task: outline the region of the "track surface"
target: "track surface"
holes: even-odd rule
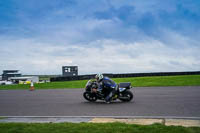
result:
[[[133,102],[124,103],[117,101],[110,104],[105,104],[104,102],[100,101],[94,103],[88,102],[81,96],[85,89],[75,89],[39,90],[32,91],[24,90],[0,90],[0,116],[161,116],[184,117],[200,117],[200,86],[195,87],[137,87],[131,90],[134,94],[135,98]]]

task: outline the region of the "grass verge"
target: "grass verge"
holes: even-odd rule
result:
[[[95,123],[81,123],[77,124],[73,123],[42,123],[44,124],[38,123],[11,123],[0,123],[0,133],[198,133],[200,132],[200,128],[198,127],[191,127],[171,126],[166,126],[159,124],[148,125],[146,126],[142,125],[138,125],[119,123],[106,123],[102,124],[98,123],[94,124]]]
[[[118,83],[123,82],[131,82],[133,87],[146,87],[163,86],[200,86],[200,75],[184,75],[180,76],[160,76],[144,77],[128,78],[120,78],[112,79]]]
[[[181,76],[162,76],[144,77],[140,77],[122,78],[113,78],[114,81],[118,83],[123,82],[131,82],[132,86],[135,87],[144,87],[169,86],[200,86],[200,75],[185,75]],[[87,80],[77,80],[79,81],[74,81],[56,82],[45,83],[39,84],[35,84],[35,88],[38,89],[53,89],[72,88],[84,88],[86,83],[87,83]],[[19,89],[29,89],[30,85],[0,85],[0,90]]]

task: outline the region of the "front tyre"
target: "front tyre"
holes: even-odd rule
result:
[[[133,93],[131,91],[127,90],[123,92],[119,98],[120,100],[124,102],[128,102],[132,100],[133,98]]]
[[[91,102],[95,102],[97,99],[97,97],[93,94],[90,92],[84,92],[83,95],[83,97],[87,100]]]

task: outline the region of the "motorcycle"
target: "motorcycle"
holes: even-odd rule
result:
[[[112,97],[112,101],[114,101],[118,99],[122,101],[123,102],[128,102],[132,100],[134,96],[132,92],[129,90],[133,87],[131,87],[131,83],[127,82],[124,83],[116,84],[113,86],[112,86],[115,91],[115,92]],[[100,91],[96,88],[98,88],[98,83],[94,80],[89,80],[86,85],[85,88],[85,92],[83,93],[83,97],[87,100],[91,102],[94,102],[98,100],[105,100],[105,94],[101,91]]]

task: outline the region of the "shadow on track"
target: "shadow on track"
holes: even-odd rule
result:
[[[85,101],[81,103],[88,104],[94,105],[92,104],[97,105],[97,104],[100,105],[113,105],[126,104],[130,104],[134,103],[134,101],[128,102],[116,101],[112,101],[112,102],[108,104],[103,101],[98,101],[94,102]]]

